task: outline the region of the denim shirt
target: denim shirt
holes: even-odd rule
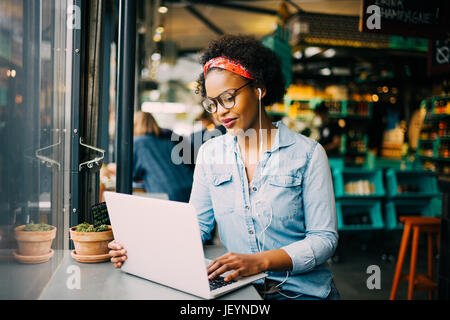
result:
[[[190,200],[197,212],[203,242],[210,238],[214,223],[217,223],[220,237],[229,252],[250,254],[268,250],[283,249],[290,256],[293,266],[291,272],[268,272],[268,278],[281,282],[286,281],[281,285],[282,289],[302,294],[326,298],[331,288],[332,274],[326,262],[333,254],[337,246],[338,239],[335,201],[331,174],[327,156],[323,147],[314,140],[292,131],[280,121],[273,124],[278,128],[271,150],[264,152],[256,168],[252,181],[248,183],[247,176],[236,136],[227,133],[222,136],[211,139],[202,145],[198,154]]]

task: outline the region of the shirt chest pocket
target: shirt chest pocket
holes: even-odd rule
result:
[[[292,218],[300,212],[302,207],[303,175],[284,175],[274,175],[269,177],[268,181],[269,185],[268,196],[273,204],[275,204],[275,210],[273,210],[273,218],[284,220]]]
[[[221,216],[232,213],[234,209],[235,197],[235,193],[233,181],[233,176],[231,172],[227,173],[223,173],[210,176],[212,184],[211,191],[211,197],[214,213],[217,216]]]

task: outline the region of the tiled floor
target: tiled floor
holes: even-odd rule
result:
[[[401,233],[396,231],[388,233],[384,232],[375,233],[365,232],[350,234],[340,234],[340,241],[336,256],[333,258],[338,262],[331,262],[330,266],[334,274],[334,280],[342,299],[351,300],[367,300],[380,299],[385,300],[389,299],[391,289],[395,270],[397,257],[401,239]],[[427,257],[426,238],[421,235],[416,272],[427,274]],[[367,286],[367,280],[374,272],[367,273],[367,268],[372,265],[380,266],[380,280],[381,288],[369,290]],[[405,281],[401,281],[398,288],[396,299],[407,299],[408,283]],[[403,273],[409,273],[410,261],[410,250],[408,250],[403,267]],[[414,299],[428,299],[428,293],[424,291],[414,291]],[[437,272],[438,260],[437,255],[434,261],[434,275],[437,280]],[[434,299],[438,295],[434,292]]]

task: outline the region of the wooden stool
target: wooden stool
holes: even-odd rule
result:
[[[414,289],[419,290],[428,290],[428,295],[429,299],[432,299],[432,291],[437,289],[437,283],[433,281],[433,258],[432,233],[436,234],[436,246],[439,253],[440,218],[430,217],[406,216],[400,216],[399,220],[405,223],[398,258],[392,287],[390,296],[390,300],[394,300],[397,292],[398,284],[400,280],[408,280],[409,284],[408,289],[408,300],[412,300]],[[428,275],[418,274],[416,276],[416,267],[418,247],[419,237],[420,232],[427,232],[428,246]],[[410,273],[406,275],[402,275],[402,269],[405,256],[407,249],[411,229],[413,229],[413,236],[411,254]]]

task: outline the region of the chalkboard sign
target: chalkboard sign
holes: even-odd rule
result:
[[[91,209],[94,222],[94,227],[97,227],[101,225],[111,225],[107,209],[106,202],[102,202],[102,203],[94,205]]]
[[[433,75],[450,74],[450,36],[442,39],[433,40],[429,40],[428,61],[428,73],[430,76]]]
[[[385,34],[415,37],[434,38],[445,36],[450,29],[450,1],[446,0],[363,0],[361,10],[359,30],[363,32],[381,33]],[[377,16],[379,14],[379,21]]]

